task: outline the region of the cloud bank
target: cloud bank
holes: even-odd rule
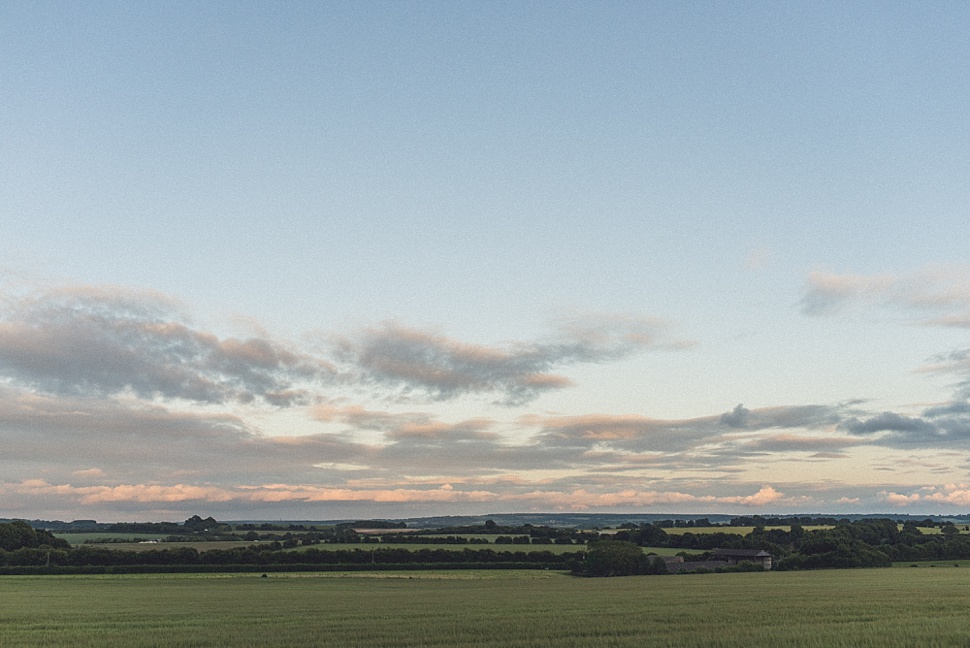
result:
[[[649,351],[682,349],[691,346],[670,336],[668,323],[652,318],[600,317],[560,322],[544,340],[487,345],[466,343],[436,332],[391,323],[345,334],[325,334],[302,344],[278,340],[267,334],[227,337],[195,324],[173,298],[117,288],[70,286],[4,296],[0,334],[0,494],[8,515],[35,510],[60,511],[66,516],[157,517],[169,512],[221,512],[239,517],[293,515],[305,517],[512,510],[636,510],[674,507],[680,511],[810,509],[895,503],[956,505],[961,496],[900,492],[898,486],[875,482],[865,488],[814,476],[815,468],[871,456],[870,471],[888,470],[884,453],[899,450],[920,455],[908,468],[936,474],[953,461],[936,454],[961,450],[970,433],[970,403],[964,394],[917,411],[869,411],[862,402],[747,407],[741,404],[704,416],[668,420],[637,414],[529,411],[526,407],[544,394],[573,384],[565,370],[582,363],[609,363]],[[968,376],[970,352],[953,352],[928,362],[924,372]],[[889,290],[893,281],[850,282],[840,299],[854,300]],[[455,415],[457,403],[487,398],[491,415]]]

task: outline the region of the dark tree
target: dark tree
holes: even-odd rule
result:
[[[645,557],[640,547],[630,542],[609,540],[590,542],[586,557],[585,566],[585,574],[592,576],[620,576],[635,575],[641,573],[641,565]]]

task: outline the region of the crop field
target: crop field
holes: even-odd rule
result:
[[[109,533],[96,532],[90,533],[55,533],[56,536],[65,540],[73,546],[84,544],[90,542],[107,541],[116,539],[141,540],[159,540],[168,536],[160,534]]]
[[[12,576],[0,578],[0,624],[4,646],[95,648],[116,646],[154,648],[251,647],[357,647],[361,648],[474,647],[637,647],[738,648],[756,646],[780,648],[880,647],[965,647],[970,636],[970,590],[967,586],[970,569],[940,568],[889,569],[580,579],[555,572],[426,572],[239,575],[154,575],[35,577]]]
[[[93,546],[103,549],[120,550],[141,552],[190,547],[200,552],[217,549],[222,550],[259,544],[255,541],[180,541],[178,542],[119,542],[97,543]],[[145,536],[137,536],[146,540]]]
[[[663,528],[668,535],[682,535],[686,533],[701,534],[720,533],[735,534],[744,536],[749,534],[756,528],[752,526],[716,526],[714,527],[679,527]],[[816,530],[833,528],[830,526],[807,525],[803,527],[806,530]],[[778,529],[786,531],[790,531],[791,526],[766,526],[765,530]]]
[[[384,543],[374,544],[364,543],[338,544],[321,543],[309,546],[299,546],[288,551],[301,551],[312,548],[322,551],[350,550],[359,549],[363,551],[368,551],[382,549],[401,549],[413,551],[418,551],[423,549],[438,550],[463,551],[467,549],[472,551],[486,549],[498,552],[528,552],[547,551],[555,554],[570,553],[585,551],[587,545],[527,544],[460,544],[432,543],[428,544],[418,543]],[[166,545],[155,545],[162,548]]]
[[[322,551],[355,550],[369,551],[377,549],[403,549],[413,551],[428,549],[434,550],[441,549],[455,551],[486,549],[517,552],[549,551],[556,554],[573,552],[585,550],[585,545],[529,544],[451,544],[443,543],[324,543],[307,546],[301,545],[288,551],[301,551],[312,548]],[[216,549],[223,550],[252,545],[259,545],[260,541],[181,541],[152,543],[136,542],[113,542],[95,545],[100,548],[131,551],[148,551],[191,547],[200,552]],[[146,539],[143,535],[138,537]]]

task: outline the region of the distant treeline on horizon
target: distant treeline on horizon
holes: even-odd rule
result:
[[[970,513],[953,515],[923,515],[878,513],[856,514],[778,514],[739,516],[716,514],[626,514],[597,513],[591,514],[524,513],[469,516],[444,516],[391,519],[281,520],[221,520],[220,524],[243,525],[270,525],[277,528],[296,526],[351,526],[359,528],[436,528],[481,525],[490,520],[501,526],[552,526],[572,528],[599,528],[620,527],[626,524],[654,524],[663,528],[788,526],[793,525],[829,525],[867,519],[893,519],[900,523],[911,522],[924,526],[931,526],[946,522],[958,524],[970,524]],[[35,528],[63,532],[124,531],[122,527],[149,524],[159,527],[172,526],[168,532],[176,533],[183,529],[186,523],[176,522],[101,522],[91,519],[80,519],[71,521],[13,518],[0,518],[0,523],[23,521]],[[211,516],[204,519],[194,516],[187,521],[216,522]]]

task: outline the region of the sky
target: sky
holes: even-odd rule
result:
[[[727,513],[964,513],[970,511],[970,49],[970,7],[960,2],[102,2],[0,2],[0,517],[73,520],[326,519],[531,512]]]

